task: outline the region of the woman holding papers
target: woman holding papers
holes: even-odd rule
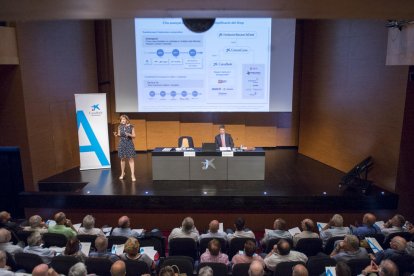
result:
[[[131,177],[132,181],[136,181],[134,173],[134,158],[136,154],[135,149],[132,138],[135,138],[135,133],[134,126],[130,124],[129,119],[127,115],[120,115],[120,124],[118,128],[117,132],[114,132],[114,136],[120,137],[118,148],[118,155],[121,160],[121,175],[118,179],[124,179],[125,175],[125,165],[127,158],[129,163],[131,171]]]

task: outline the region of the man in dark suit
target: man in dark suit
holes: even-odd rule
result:
[[[219,128],[219,134],[215,136],[215,143],[217,148],[222,147],[229,147],[233,148],[234,147],[234,143],[232,138],[230,134],[225,133],[225,126],[223,125],[222,124]]]

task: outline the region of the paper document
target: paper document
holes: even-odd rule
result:
[[[136,232],[140,235],[142,234],[144,229],[131,229]]]
[[[89,256],[90,249],[91,247],[91,242],[83,242],[79,243],[81,244],[81,251],[85,256]]]
[[[376,221],[375,224],[381,229],[385,228],[384,227],[384,223],[385,225],[384,221]]]
[[[366,237],[365,239],[369,245],[371,249],[372,249],[374,254],[375,254],[380,251],[383,251],[383,249],[375,238],[370,237]]]
[[[301,229],[300,231],[299,227],[295,227],[293,228],[288,230],[288,231],[292,236],[292,237],[296,235],[297,234],[301,233]]]
[[[62,253],[65,249],[65,247],[60,247],[52,246],[50,247],[49,248],[49,249],[55,251],[57,253]]]
[[[78,232],[81,226],[81,223],[76,223],[78,224],[73,224],[74,229],[75,227],[76,232]]]
[[[328,223],[318,222],[317,223],[317,227],[320,232],[327,224]]]
[[[142,254],[144,253],[149,256],[153,261],[154,259],[154,258],[157,252],[154,248],[155,247],[141,247],[140,249],[140,253]]]
[[[231,147],[220,147],[219,150],[222,151],[231,151]]]
[[[224,225],[221,221],[221,223],[219,223],[219,228],[218,232],[224,232]]]
[[[46,224],[48,227],[52,227],[56,225],[56,221],[52,220],[48,220],[47,219]]]
[[[172,148],[163,148],[162,150],[163,152],[167,152],[171,151]]]
[[[121,255],[124,251],[124,244],[116,245],[114,244],[112,247],[111,252],[112,254]]]
[[[328,276],[336,276],[336,267],[334,266],[328,266],[330,267],[325,267],[325,275]]]

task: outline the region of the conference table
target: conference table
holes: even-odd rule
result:
[[[235,149],[231,151],[203,151],[200,147],[189,151],[185,150],[181,151],[174,148],[155,148],[152,152],[152,176],[153,180],[264,180],[265,174],[265,151],[261,148],[255,148],[251,150],[245,150]]]

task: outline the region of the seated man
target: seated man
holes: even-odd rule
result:
[[[14,245],[11,241],[11,232],[8,230],[4,228],[0,229],[0,250],[2,250],[9,253],[14,256],[15,253],[18,253],[23,252],[23,248],[17,245]]]
[[[366,237],[367,236],[374,234],[381,233],[381,229],[375,224],[376,220],[375,214],[367,213],[363,216],[362,226],[356,227],[351,225],[351,230],[352,234],[357,236],[362,239]]]
[[[111,275],[112,276],[125,276],[126,274],[126,266],[124,261],[120,260],[117,261],[112,264],[110,271]]]
[[[52,258],[55,256],[56,252],[47,248],[45,248],[41,247],[42,242],[42,238],[39,232],[35,231],[29,236],[27,240],[28,244],[23,250],[24,253],[29,253],[39,255],[42,259],[42,260],[45,264],[49,264],[50,263]]]
[[[231,261],[233,265],[241,263],[250,263],[254,261],[260,262],[264,268],[265,265],[262,257],[257,254],[256,253],[256,243],[250,240],[247,240],[244,245],[244,249],[243,254],[238,254],[234,255]]]
[[[48,265],[44,264],[40,264],[35,267],[34,268],[32,272],[32,276],[59,276],[59,275],[53,268],[49,268]]]
[[[289,242],[283,239],[281,239],[274,247],[272,251],[264,258],[264,262],[268,270],[274,271],[279,263],[293,261],[300,261],[306,263],[308,259],[306,255],[300,252],[291,250],[291,248]]]
[[[208,243],[208,247],[204,253],[200,256],[200,263],[207,262],[222,263],[226,265],[230,264],[229,263],[229,260],[227,255],[221,252],[221,244],[218,240],[214,239]]]
[[[227,234],[224,232],[219,232],[219,222],[216,220],[212,220],[209,225],[209,229],[207,233],[205,234],[201,234],[200,236],[200,240],[204,238],[220,238],[226,240],[227,240]]]
[[[220,125],[219,130],[219,134],[215,136],[215,140],[216,148],[225,147],[229,147],[233,148],[234,147],[234,143],[232,138],[230,134],[226,133],[224,125]]]
[[[84,263],[80,262],[79,262],[70,267],[68,274],[68,276],[87,276],[87,269]]]
[[[15,275],[14,272],[11,271],[11,268],[6,265],[7,261],[7,256],[5,252],[1,250],[0,251],[0,275],[3,276],[11,276]]]
[[[139,238],[143,236],[144,236],[144,231],[143,233],[139,233],[134,230],[133,231],[130,227],[130,221],[129,217],[125,216],[123,216],[119,218],[118,223],[118,227],[113,229],[112,233],[110,234],[113,236],[119,236],[132,237]]]
[[[106,258],[113,262],[119,260],[119,257],[115,254],[108,252],[107,248],[108,246],[108,239],[104,236],[99,235],[95,240],[95,246],[96,250],[95,252],[91,252],[89,253],[89,257],[94,258]]]
[[[104,235],[103,231],[99,228],[95,228],[95,219],[94,217],[90,215],[86,215],[83,220],[82,227],[79,228],[78,233],[78,234],[97,235]]]
[[[370,275],[389,276],[399,276],[399,271],[397,266],[393,261],[389,260],[384,260],[378,265],[372,261],[370,265],[365,268],[361,273],[363,275]]]
[[[377,252],[375,255],[375,258],[372,254],[372,259],[374,259],[377,264],[381,262],[382,260],[389,259],[398,264],[409,260],[414,258],[410,256],[406,250],[407,246],[407,241],[403,238],[399,236],[396,236],[391,239],[390,244],[390,248],[386,249],[387,250]]]
[[[71,220],[67,219],[65,213],[61,212],[58,212],[54,217],[55,222],[56,220],[56,225],[52,226],[49,226],[48,231],[50,233],[56,233],[65,235],[68,239],[75,237],[77,234],[76,230],[73,226]]]
[[[11,220],[11,215],[7,211],[3,211],[1,212],[0,213],[0,228],[5,228],[16,233],[20,228],[18,224],[12,221]]]
[[[245,221],[242,217],[238,217],[240,218],[237,218],[234,224],[236,231],[233,233],[231,229],[227,231],[231,232],[227,235],[227,237],[229,241],[233,238],[250,238],[255,239],[255,234],[250,230],[245,229]]]
[[[194,220],[190,217],[186,217],[182,222],[182,226],[178,228],[178,227],[173,229],[168,237],[168,242],[172,239],[179,238],[191,238],[198,242],[199,238],[199,233],[194,224]]]
[[[292,269],[292,276],[308,276],[308,272],[307,268],[303,265],[302,264],[299,264],[295,265]]]
[[[265,275],[264,268],[264,266],[258,261],[252,261],[249,268],[248,272],[249,276],[261,276]]]
[[[42,219],[39,215],[34,215],[29,218],[29,226],[24,227],[23,230],[26,231],[36,231],[42,234],[48,232],[47,226],[45,224]]]
[[[384,224],[384,228],[380,230],[382,231],[382,233],[386,236],[392,233],[400,232],[404,232],[403,227],[405,223],[405,219],[402,215],[398,214],[396,214],[389,220]]]
[[[315,228],[315,224],[314,223],[311,219],[307,218],[303,220],[302,219],[301,226],[302,232],[300,233],[295,234],[293,237],[293,243],[295,247],[297,243],[300,239],[305,238],[319,238],[319,236],[318,234],[314,232]]]
[[[340,241],[334,249],[330,255],[330,257],[334,259],[338,262],[342,261],[343,262],[347,262],[348,260],[355,259],[368,259],[369,257],[368,253],[365,248],[359,247],[359,238],[354,235],[346,235],[343,241]]]
[[[323,242],[324,247],[325,246],[328,239],[332,237],[343,236],[350,234],[350,230],[348,227],[344,227],[343,224],[343,218],[340,214],[335,214],[327,224],[320,232],[320,236]]]
[[[286,230],[286,222],[285,220],[281,218],[277,218],[274,222],[273,227],[275,229],[267,232],[266,231],[264,237],[261,241],[261,244],[267,244],[269,240],[274,239],[280,238],[287,239],[292,239],[292,238],[291,234],[287,231]]]

